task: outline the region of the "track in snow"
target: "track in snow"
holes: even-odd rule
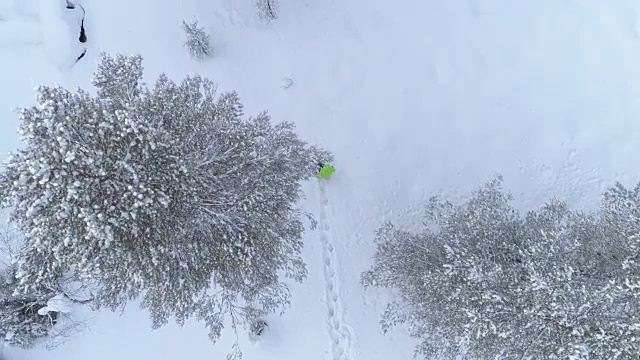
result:
[[[322,245],[322,252],[325,283],[325,294],[327,310],[327,316],[326,323],[328,332],[331,342],[332,360],[351,360],[355,358],[352,353],[353,335],[353,331],[346,321],[339,293],[339,287],[340,283],[336,267],[337,261],[333,240],[330,233],[332,229],[331,222],[328,216],[328,210],[330,205],[326,187],[325,180],[319,180],[320,195],[321,203],[319,224],[320,232],[320,238]]]

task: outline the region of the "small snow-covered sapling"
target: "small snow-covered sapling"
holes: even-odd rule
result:
[[[186,38],[184,45],[191,56],[199,60],[203,60],[211,55],[212,51],[210,40],[210,36],[206,33],[205,29],[198,24],[197,20],[191,23],[187,23],[184,19],[182,23],[182,28],[185,32]]]

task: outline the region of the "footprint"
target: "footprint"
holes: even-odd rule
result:
[[[352,342],[352,334],[345,322],[344,316],[341,307],[340,295],[337,291],[339,284],[339,280],[335,266],[337,262],[331,237],[329,235],[331,228],[331,223],[328,217],[329,199],[326,192],[326,185],[321,181],[320,186],[321,201],[322,205],[320,211],[320,221],[324,225],[320,227],[321,231],[320,238],[323,248],[322,253],[324,266],[325,288],[325,298],[328,317],[326,321],[329,338],[332,340],[332,354],[334,360],[352,360],[353,358],[349,350]]]

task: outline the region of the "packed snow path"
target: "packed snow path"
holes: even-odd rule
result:
[[[332,360],[351,360],[355,359],[352,353],[353,329],[348,325],[339,292],[340,285],[340,281],[337,270],[337,258],[333,241],[331,221],[328,214],[330,209],[330,204],[325,180],[319,180],[319,184],[321,204],[319,223],[320,238],[322,245],[322,254],[325,282],[325,298],[327,310],[327,315],[326,324],[331,342]]]

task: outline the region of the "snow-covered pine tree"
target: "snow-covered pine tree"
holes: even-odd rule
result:
[[[256,8],[257,8],[258,14],[261,19],[269,21],[274,20],[278,17],[279,5],[279,0],[255,0]]]
[[[183,20],[182,24],[182,28],[185,34],[186,38],[184,45],[192,57],[198,60],[202,60],[212,55],[212,48],[209,35],[203,27],[199,26],[198,21],[194,20],[191,24]]]
[[[391,224],[384,225],[376,235],[377,248],[373,267],[362,275],[364,285],[397,289],[399,294],[397,301],[389,305],[383,316],[383,330],[400,323],[407,323],[412,335],[421,341],[416,352],[426,358],[454,358],[466,350],[465,358],[484,359],[636,359],[640,351],[640,265],[638,258],[640,244],[640,185],[631,191],[619,185],[606,192],[600,213],[588,214],[569,210],[564,203],[553,200],[539,210],[520,215],[510,204],[511,197],[500,190],[500,178],[489,183],[464,204],[458,206],[434,197],[427,207],[427,221],[423,232],[415,234],[397,229]]]
[[[71,92],[61,88],[39,87],[36,106],[22,110],[20,128],[24,146],[12,154],[0,179],[0,196],[5,206],[12,206],[11,219],[26,236],[25,245],[19,255],[19,277],[25,290],[69,272],[98,283],[101,287],[95,297],[96,305],[116,310],[143,293],[142,306],[149,309],[154,329],[163,326],[172,318],[180,324],[192,316],[202,320],[209,329],[213,341],[220,336],[225,318],[231,319],[232,326],[247,326],[258,317],[288,304],[288,291],[281,274],[301,282],[307,274],[301,256],[304,213],[295,206],[301,196],[301,181],[313,177],[317,161],[330,161],[330,153],[308,145],[297,136],[291,123],[271,124],[267,113],[244,119],[239,98],[235,92],[216,94],[216,88],[210,80],[196,76],[187,78],[177,85],[162,74],[151,90],[141,84],[143,72],[141,56],[104,55],[92,83],[98,89],[95,97],[82,90]]]

